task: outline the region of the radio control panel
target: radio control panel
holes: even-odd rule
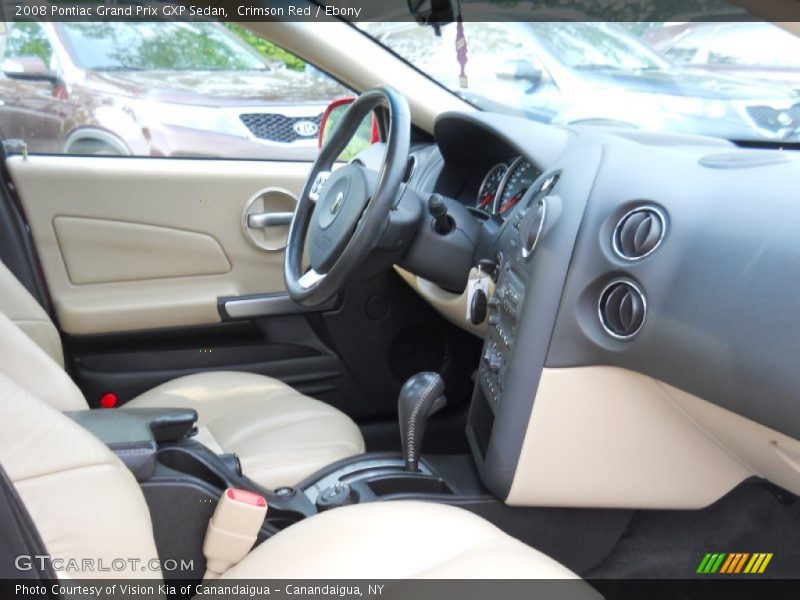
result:
[[[493,412],[496,412],[501,401],[505,378],[505,372],[514,344],[514,338],[518,322],[518,317],[524,294],[524,284],[513,272],[507,261],[500,264],[500,272],[494,293],[488,302],[488,330],[478,373],[479,383]]]

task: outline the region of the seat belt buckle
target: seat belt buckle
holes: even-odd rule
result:
[[[268,508],[266,500],[260,495],[243,489],[227,488],[223,493],[209,522],[203,548],[207,564],[206,579],[216,577],[244,558],[252,548],[265,519]]]

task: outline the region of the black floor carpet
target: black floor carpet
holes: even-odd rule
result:
[[[763,481],[749,481],[742,484],[717,502],[703,510],[681,511],[638,511],[626,531],[612,551],[599,566],[581,575],[587,578],[612,578],[616,579],[647,578],[651,579],[704,577],[695,573],[706,552],[745,553],[765,552],[774,555],[764,574],[755,577],[763,578],[800,579],[800,498]]]

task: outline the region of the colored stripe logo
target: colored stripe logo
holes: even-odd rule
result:
[[[706,553],[695,573],[702,574],[763,574],[773,557],[773,553]]]

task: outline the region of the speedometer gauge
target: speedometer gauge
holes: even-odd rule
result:
[[[498,189],[508,170],[508,166],[504,163],[499,163],[491,168],[486,175],[479,189],[477,200],[476,207],[488,211],[492,211],[494,207]]]
[[[528,161],[519,156],[510,166],[502,183],[502,186],[496,198],[493,212],[501,216],[512,208],[520,200],[536,179],[539,174],[538,170]]]

